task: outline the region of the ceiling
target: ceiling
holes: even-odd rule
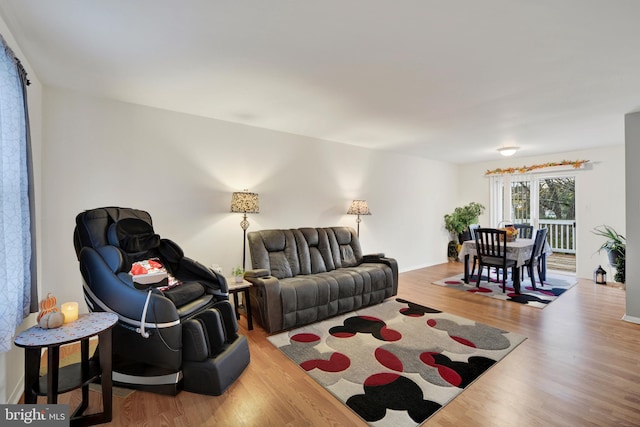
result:
[[[278,0],[1,0],[0,12],[41,83],[124,101],[332,141],[458,163],[497,159],[497,148],[508,145],[520,146],[518,157],[624,144],[624,115],[640,108],[640,0],[332,0],[312,1]]]

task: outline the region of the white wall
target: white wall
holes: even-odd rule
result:
[[[591,230],[598,225],[608,224],[625,236],[625,145],[621,145],[612,147],[568,152],[538,157],[515,157],[488,162],[460,166],[459,179],[461,185],[458,193],[459,204],[474,201],[482,203],[489,209],[490,205],[489,178],[485,177],[486,170],[542,164],[549,162],[568,160],[590,160],[585,168],[575,171],[576,178],[577,276],[584,278],[593,278],[593,271],[600,265],[607,270],[607,280],[613,281],[614,270],[609,266],[606,253],[596,253],[604,239],[593,234]],[[489,225],[488,209],[479,222]]]
[[[36,231],[38,264],[37,264],[38,276],[42,276],[41,265],[41,236],[40,223],[42,210],[40,201],[41,187],[41,169],[42,159],[41,155],[42,137],[41,129],[42,117],[41,99],[42,95],[42,86],[25,56],[21,51],[18,44],[10,32],[4,21],[0,16],[0,33],[19,59],[27,72],[31,83],[28,87],[28,99],[34,172],[36,207]],[[0,403],[16,403],[23,391],[23,385],[24,353],[22,349],[14,347],[8,352],[0,354]],[[25,319],[18,331],[25,329],[35,324],[37,315],[33,314]],[[39,296],[43,291],[39,290]]]
[[[43,292],[53,291],[60,301],[82,301],[81,278],[72,242],[75,216],[84,210],[109,205],[132,207],[150,211],[156,232],[179,243],[187,255],[207,265],[219,264],[227,273],[242,260],[242,231],[239,225],[242,215],[229,213],[231,193],[246,188],[260,194],[260,214],[249,216],[250,230],[310,226],[355,225],[355,217],[345,214],[353,198],[366,198],[373,213],[361,222],[361,242],[365,253],[382,252],[397,259],[402,271],[445,262],[447,235],[441,217],[454,206],[456,196],[455,165],[375,151],[288,134],[82,95],[59,89],[47,88],[44,95],[43,238]]]
[[[625,320],[640,324],[640,263],[634,263],[640,256],[640,224],[638,220],[640,213],[640,169],[636,163],[640,157],[640,112],[625,115],[626,175],[626,198],[627,202],[626,209],[627,226],[626,267],[626,290],[627,294]]]

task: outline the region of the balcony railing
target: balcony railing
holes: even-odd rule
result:
[[[548,228],[548,233],[547,240],[553,252],[559,253],[576,254],[576,241],[575,220],[563,220],[541,219],[538,226]]]

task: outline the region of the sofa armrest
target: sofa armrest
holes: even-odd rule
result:
[[[383,253],[376,253],[374,254],[369,254],[363,255],[363,262],[376,262],[383,258],[385,258],[385,254]]]
[[[265,269],[257,269],[253,270],[247,270],[244,275],[245,279],[254,278],[260,278],[269,276],[270,274],[269,270]]]
[[[269,275],[268,270],[259,269],[261,270],[251,270],[246,272],[244,278],[253,285],[250,289],[252,306],[256,306],[260,322],[267,332],[271,333],[283,329],[283,319],[280,283],[276,277]]]
[[[393,295],[397,294],[398,288],[399,274],[398,265],[396,259],[386,257],[382,254],[376,254],[364,255],[362,259],[362,263],[379,263],[384,264],[390,267],[392,273],[393,283]]]

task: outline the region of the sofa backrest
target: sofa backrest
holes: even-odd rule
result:
[[[264,269],[269,270],[271,275],[280,279],[291,277],[302,274],[315,274],[333,270],[337,268],[358,265],[362,260],[362,251],[354,229],[348,227],[331,227],[327,228],[311,228],[262,230],[247,233],[253,269]]]

